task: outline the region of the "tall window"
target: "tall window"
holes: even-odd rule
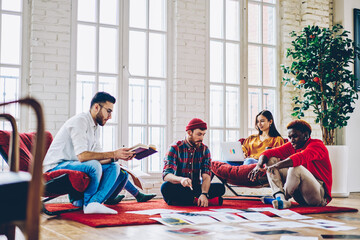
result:
[[[120,78],[119,53],[119,0],[113,0],[101,1],[97,0],[78,0],[77,17],[77,43],[76,66],[76,113],[89,111],[91,99],[97,91],[105,91],[113,95],[119,101],[119,94],[118,83]],[[112,117],[102,129],[101,136],[101,140],[104,150],[115,149],[118,145],[117,133],[119,132],[118,124],[119,126],[118,108],[114,108]]]
[[[131,167],[140,169],[146,172],[160,172],[165,145],[167,116],[166,110],[167,64],[167,0],[133,0],[129,1],[113,0],[78,0],[77,13],[76,97],[76,113],[88,111],[92,96],[98,91],[107,91],[118,99],[111,120],[103,127],[101,139],[104,150],[110,150],[125,146],[132,146],[138,143],[153,144],[157,146],[159,153],[153,155],[146,160],[129,162]]]
[[[159,153],[149,157],[151,161],[141,161],[141,169],[147,169],[151,172],[161,172],[162,156],[164,156],[166,133],[166,115],[167,57],[166,59],[167,51],[167,0],[131,0],[129,7],[129,94],[129,140],[130,146],[140,142],[150,144],[154,144],[160,149]],[[138,162],[132,160],[133,168]]]
[[[251,1],[249,0],[248,5],[248,73],[248,128],[248,134],[254,133],[254,123],[256,115],[262,110],[265,109],[270,110],[276,117],[277,107],[276,109],[277,89],[277,64],[276,15],[276,0]]]
[[[276,0],[248,0],[247,9],[245,0],[210,0],[210,7],[209,14],[210,18],[209,31],[210,65],[209,69],[210,91],[210,146],[212,150],[212,157],[217,160],[221,159],[220,141],[236,141],[241,137],[245,137],[254,132],[254,118],[263,109],[269,109],[276,116],[276,66],[277,62],[276,51]]]
[[[21,74],[22,60],[22,10],[23,12],[22,0],[0,0],[0,74],[0,102],[4,102],[18,99],[20,95]],[[19,118],[19,106],[14,104],[1,108],[2,112],[10,113],[12,115],[17,119]],[[11,129],[9,122],[0,119],[0,129]]]

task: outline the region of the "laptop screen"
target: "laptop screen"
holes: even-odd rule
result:
[[[222,158],[223,161],[229,161],[242,162],[245,160],[244,155],[241,144],[239,141],[235,141],[237,142],[223,142],[219,144],[221,144]]]

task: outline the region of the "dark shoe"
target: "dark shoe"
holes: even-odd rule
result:
[[[139,192],[137,196],[136,197],[137,202],[146,202],[148,201],[156,196],[156,194],[144,194],[140,192]]]
[[[104,203],[104,204],[111,205],[115,205],[119,203],[125,196],[126,195],[119,195],[117,196],[113,199],[107,199]]]

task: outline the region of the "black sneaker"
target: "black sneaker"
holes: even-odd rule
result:
[[[136,197],[137,202],[146,202],[150,200],[156,196],[156,194],[144,194],[139,192],[139,193]]]
[[[119,203],[125,196],[126,195],[119,195],[117,196],[113,199],[107,199],[104,203],[104,204],[111,205],[115,205]]]

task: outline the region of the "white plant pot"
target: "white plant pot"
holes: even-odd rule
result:
[[[332,196],[335,197],[347,197],[349,196],[348,185],[348,164],[349,158],[348,160],[349,152],[349,147],[344,145],[334,145],[332,146],[328,145],[326,146],[329,152],[330,159],[332,166],[332,174],[333,178],[332,191]]]

